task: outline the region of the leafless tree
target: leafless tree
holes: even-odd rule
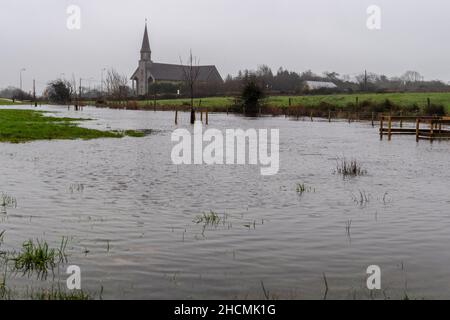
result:
[[[419,72],[415,71],[408,71],[400,78],[407,83],[413,83],[423,81],[423,77],[422,76]]]
[[[183,72],[183,77],[186,87],[190,90],[191,108],[191,124],[195,124],[195,114],[194,101],[196,85],[197,84],[200,72],[199,64],[199,60],[193,56],[191,49],[188,60],[188,64],[185,67],[180,56],[180,61],[182,66]]]
[[[128,82],[128,78],[124,75],[119,74],[115,69],[111,68],[107,72],[105,80],[106,89],[110,97],[116,100],[124,100],[128,97],[129,93]]]

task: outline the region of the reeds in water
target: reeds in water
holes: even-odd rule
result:
[[[367,175],[367,170],[363,169],[361,164],[356,160],[348,160],[344,158],[337,161],[336,169],[335,171],[336,173],[344,176],[345,177],[351,177],[362,176]]]

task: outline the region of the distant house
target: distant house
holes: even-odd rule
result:
[[[307,91],[312,91],[322,89],[334,89],[339,88],[333,82],[321,81],[305,81],[304,88]]]
[[[151,52],[147,28],[147,24],[145,25],[144,36],[141,51],[141,57],[138,68],[134,73],[131,78],[134,92],[138,95],[145,95],[149,94],[150,83],[157,82],[180,82],[185,81],[187,66],[172,64],[154,63],[151,59]],[[214,83],[223,82],[220,74],[215,66],[212,65],[208,66],[195,66],[194,68],[199,68],[197,81],[201,83]]]

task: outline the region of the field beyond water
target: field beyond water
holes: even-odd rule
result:
[[[15,102],[11,101],[13,100],[2,98],[0,98],[0,105],[22,105],[26,103],[22,102],[13,101]]]
[[[355,104],[357,98],[359,103],[369,102],[375,104],[381,104],[388,100],[394,105],[404,108],[410,107],[416,105],[421,109],[427,105],[427,99],[430,98],[432,104],[437,105],[443,105],[446,111],[450,112],[450,92],[444,93],[409,93],[357,94],[318,95],[290,96],[272,96],[266,99],[266,106],[284,108],[289,106],[289,100],[291,100],[291,105],[294,106],[300,105],[306,107],[314,108],[324,103],[326,103],[337,108],[345,108],[352,104]],[[235,97],[209,97],[207,98],[195,99],[194,105],[211,109],[211,111],[223,111],[235,104]],[[190,99],[168,99],[166,100],[157,100],[156,107],[180,107],[190,105]],[[137,107],[151,107],[155,105],[153,100],[137,101]]]
[[[98,138],[119,138],[125,135],[136,136],[144,136],[140,132],[127,130],[123,132],[103,131],[79,127],[75,122],[84,121],[90,119],[84,119],[49,117],[45,116],[44,112],[29,110],[3,109],[0,112],[0,142],[4,142],[19,143],[37,140],[70,139],[82,139],[86,140]]]

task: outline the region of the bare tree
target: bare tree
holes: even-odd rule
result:
[[[195,124],[195,110],[194,106],[195,88],[200,74],[199,61],[196,57],[194,57],[191,50],[188,60],[188,64],[184,67],[181,57],[180,58],[181,65],[182,65],[184,81],[186,85],[190,92],[191,106],[191,124]]]
[[[115,69],[111,68],[107,71],[105,82],[106,88],[108,95],[114,99],[119,100],[123,100],[127,98],[129,94],[128,81],[127,76],[119,74]]]
[[[407,83],[413,83],[423,81],[423,77],[422,76],[419,72],[415,71],[406,71],[404,75],[402,76],[402,80],[406,82]]]

